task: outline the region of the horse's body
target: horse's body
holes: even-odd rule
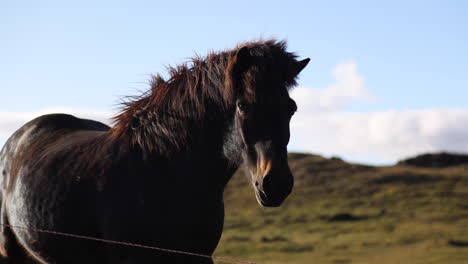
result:
[[[132,152],[122,154],[105,146],[108,129],[105,125],[92,121],[80,119],[67,115],[46,115],[31,121],[14,134],[6,144],[1,155],[4,172],[18,170],[14,174],[6,173],[1,183],[3,190],[11,192],[6,196],[2,210],[2,224],[58,231],[120,241],[130,241],[142,244],[208,254],[212,253],[221,234],[223,217],[222,189],[216,194],[212,177],[229,174],[219,165],[214,156],[200,164],[201,159],[180,157],[172,159],[160,157],[145,161],[140,154]],[[47,263],[122,263],[131,258],[134,263],[151,263],[151,259],[159,259],[167,253],[130,249],[74,238],[65,238],[43,233],[14,229],[2,226],[3,242],[12,253],[12,247],[27,247],[28,253]],[[175,254],[176,263],[190,263],[187,256]],[[96,157],[113,160],[112,165],[100,162],[93,164]],[[17,248],[19,255],[9,255],[14,260],[25,255],[20,253],[22,248]],[[25,157],[20,161],[14,160],[22,152]],[[48,252],[45,256],[35,256],[35,252]],[[203,263],[208,259],[198,258],[196,263]],[[177,185],[177,189],[167,187]]]
[[[194,68],[180,68],[172,73],[172,79],[167,81],[157,78],[150,92],[130,102],[121,114],[115,118],[116,124],[111,128],[101,123],[62,114],[45,115],[30,121],[11,136],[0,153],[0,192],[1,202],[0,250],[8,263],[213,263],[209,258],[127,247],[33,231],[40,229],[135,243],[208,255],[213,253],[221,236],[224,213],[222,191],[232,175],[241,163],[254,160],[252,176],[259,202],[267,206],[278,206],[290,192],[290,184],[285,191],[271,183],[276,178],[281,179],[281,185],[289,184],[289,169],[284,161],[285,151],[284,142],[274,149],[276,140],[255,140],[256,144],[250,145],[242,115],[247,116],[244,105],[236,103],[242,96],[239,86],[247,90],[247,75],[253,71],[239,70],[239,51],[228,51],[194,63]],[[248,57],[271,55],[271,51],[283,52],[283,60],[298,63],[291,54],[284,51],[284,44],[270,41],[263,43],[249,43]],[[292,77],[285,76],[280,85],[286,92],[286,87],[305,65],[300,65]],[[262,184],[262,179],[271,174],[271,182]],[[10,226],[25,227],[30,229],[14,228]],[[256,157],[249,159],[252,151]],[[258,102],[261,93],[257,91]]]

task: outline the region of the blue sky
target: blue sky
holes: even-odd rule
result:
[[[298,93],[302,92],[316,95],[308,102],[301,102],[306,110],[299,119],[306,123],[294,125],[295,129],[307,126],[307,132],[299,131],[297,140],[291,142],[293,150],[341,156],[353,161],[385,164],[418,152],[444,150],[468,152],[468,144],[462,136],[465,131],[459,126],[468,111],[466,100],[468,96],[468,2],[462,1],[323,1],[189,1],[185,3],[166,1],[79,1],[5,1],[0,4],[0,88],[2,101],[0,111],[11,117],[25,112],[32,113],[47,109],[64,107],[81,111],[116,111],[119,97],[136,93],[147,88],[146,82],[152,73],[165,73],[165,66],[183,62],[196,53],[203,55],[208,51],[231,48],[239,42],[264,37],[287,39],[290,50],[313,60],[301,75]],[[337,142],[328,136],[330,129],[355,129],[353,123],[343,126],[342,116],[348,116],[348,120],[360,119],[369,130],[338,134],[350,136],[344,144],[353,141],[366,145],[365,137],[378,138],[367,150],[355,151],[360,145],[351,146],[347,149],[313,142]],[[427,140],[411,148],[386,154],[395,150],[374,146],[380,142],[389,148],[399,142],[404,146],[425,136]],[[393,141],[384,141],[386,130],[392,130],[392,122],[407,120],[400,129],[389,134]],[[325,109],[318,109],[308,104],[320,104],[325,97],[334,102],[341,101]],[[15,125],[11,119],[0,133],[0,144]],[[340,91],[351,86],[356,87],[345,96],[340,96]],[[455,134],[460,143],[441,140]],[[312,128],[318,138],[305,138]],[[388,127],[385,131],[376,130],[373,126]],[[397,133],[404,133],[408,139],[402,140]],[[338,68],[345,73],[332,75]],[[413,130],[412,121],[420,124]],[[337,117],[335,125],[327,123]]]

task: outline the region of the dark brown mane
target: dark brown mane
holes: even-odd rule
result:
[[[169,148],[177,148],[186,143],[188,135],[183,133],[187,128],[189,120],[202,125],[204,120],[222,117],[234,103],[240,95],[246,96],[250,101],[254,101],[258,94],[268,93],[268,91],[253,90],[252,86],[240,84],[247,82],[255,82],[260,71],[267,71],[272,69],[263,69],[268,65],[272,64],[279,65],[283,70],[279,72],[271,72],[272,76],[283,75],[278,77],[289,87],[295,84],[295,74],[288,72],[290,65],[297,58],[294,54],[286,52],[286,42],[273,40],[242,43],[234,49],[217,53],[213,52],[206,56],[193,58],[190,63],[186,63],[175,67],[169,67],[169,77],[166,81],[158,74],[151,78],[151,88],[140,96],[130,97],[123,104],[123,109],[121,113],[114,117],[113,139],[128,138],[132,143],[151,151],[158,149],[162,151],[169,151]],[[255,59],[248,67],[239,68],[236,58],[237,52],[243,47],[247,47],[251,56]],[[176,129],[178,133],[171,133]],[[173,135],[177,134],[177,138]]]

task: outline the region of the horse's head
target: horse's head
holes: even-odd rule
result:
[[[229,71],[231,75],[231,85],[236,85],[237,94],[233,103],[233,122],[231,132],[232,136],[230,144],[238,147],[247,174],[255,191],[256,197],[259,204],[269,207],[279,206],[291,192],[294,180],[288,164],[287,155],[287,146],[290,136],[290,131],[289,127],[291,118],[297,109],[296,103],[289,96],[287,88],[295,83],[295,78],[310,60],[297,61],[294,55],[284,51],[284,46],[279,50],[270,47],[269,52],[261,51],[253,47],[246,46],[240,49],[232,56]]]

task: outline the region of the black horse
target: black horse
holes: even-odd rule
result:
[[[39,117],[24,125],[9,138],[0,154],[1,221],[0,252],[6,263],[80,263],[212,263],[212,259],[175,253],[161,252],[54,235],[36,231],[42,229],[211,255],[219,242],[223,227],[223,190],[236,169],[244,163],[258,202],[264,206],[279,206],[292,191],[293,177],[287,164],[287,145],[290,137],[289,122],[297,107],[288,94],[288,89],[296,84],[295,78],[310,60],[297,61],[295,55],[286,51],[286,43],[269,40],[245,43],[232,50],[210,54],[205,58],[196,58],[189,64],[170,69],[170,78],[165,80],[158,75],[152,79],[151,89],[141,96],[129,98],[120,114],[115,117],[114,127],[64,114],[52,114]],[[31,229],[12,228],[12,225]]]

